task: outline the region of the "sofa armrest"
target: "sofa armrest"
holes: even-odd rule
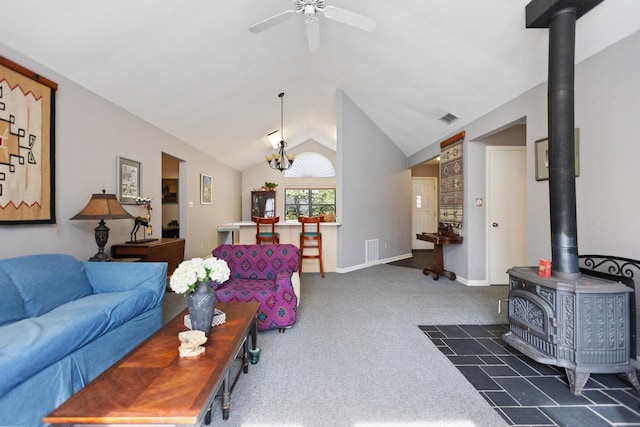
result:
[[[295,299],[294,304],[297,308],[298,302],[298,298],[293,286],[292,279],[292,271],[282,271],[277,274],[276,279],[276,294],[283,294],[287,292],[291,293]],[[289,298],[284,298],[287,300]]]
[[[166,287],[167,262],[136,262],[132,263],[122,262],[84,262],[85,272],[91,286],[96,293],[118,292],[139,289],[148,289],[155,293],[158,304],[162,301]]]
[[[291,281],[294,292],[297,298],[297,306],[299,307],[301,297],[300,280],[300,276],[298,272],[299,271],[294,271],[292,275],[291,276]]]

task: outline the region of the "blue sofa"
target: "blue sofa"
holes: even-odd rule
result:
[[[43,254],[0,260],[0,426],[42,426],[42,418],[135,347],[162,325],[162,304],[166,283],[167,263],[82,262],[68,255],[56,254]]]

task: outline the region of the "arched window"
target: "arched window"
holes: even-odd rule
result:
[[[294,163],[290,169],[284,172],[284,176],[297,178],[302,177],[335,177],[335,170],[331,161],[323,155],[313,152],[303,152],[296,156]]]

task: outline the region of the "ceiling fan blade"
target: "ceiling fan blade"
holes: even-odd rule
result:
[[[324,16],[335,21],[355,27],[364,31],[370,32],[374,30],[377,24],[377,22],[373,19],[355,12],[332,6],[326,6],[323,10]]]
[[[316,18],[311,20],[307,21],[306,28],[309,50],[311,52],[315,52],[321,48],[321,43],[319,23]]]
[[[287,10],[264,20],[255,24],[248,29],[254,33],[258,33],[277,25],[286,21],[299,12],[292,10]]]

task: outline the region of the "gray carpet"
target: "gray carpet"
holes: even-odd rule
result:
[[[181,294],[176,294],[172,292],[166,292],[165,295],[163,305],[163,324],[166,323],[174,317],[179,313],[186,308],[187,305],[185,296]]]
[[[496,314],[497,299],[507,297],[507,286],[470,288],[448,280],[433,281],[418,269],[379,265],[346,274],[328,273],[323,280],[318,273],[306,273],[302,275],[301,303],[297,323],[284,334],[269,330],[258,335],[258,344],[262,351],[259,364],[250,366],[248,375],[242,375],[232,395],[230,417],[223,424],[218,399],[215,403],[212,425],[252,427],[259,426],[352,426],[356,427],[375,426],[453,426],[470,427],[507,425],[453,365],[423,334],[417,326],[423,324],[481,324],[506,323],[506,316]]]

